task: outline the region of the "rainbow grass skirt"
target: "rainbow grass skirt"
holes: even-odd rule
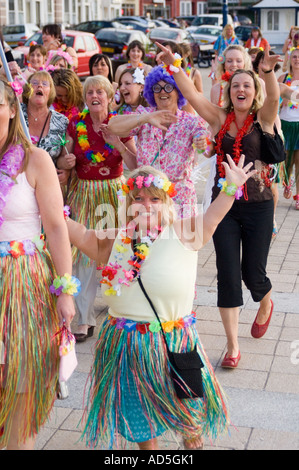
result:
[[[94,363],[91,372],[86,410],[83,419],[84,428],[82,438],[90,448],[99,446],[104,449],[115,449],[123,447],[123,440],[134,442],[143,442],[163,434],[167,430],[184,438],[191,438],[200,435],[208,436],[212,441],[220,434],[227,431],[229,423],[225,398],[197,334],[194,324],[183,327],[174,327],[171,332],[165,332],[170,350],[178,352],[189,351],[196,346],[204,364],[202,371],[204,387],[204,399],[181,400],[176,397],[170,376],[170,367],[163,338],[160,332],[152,332],[147,328],[136,328],[128,330],[124,327],[119,328],[119,324],[108,317],[104,322],[95,347]]]
[[[19,429],[19,442],[24,442],[27,438],[35,436],[47,419],[52,408],[56,397],[55,391],[58,378],[59,362],[58,346],[57,341],[52,338],[58,328],[58,321],[54,296],[50,294],[49,286],[52,282],[55,275],[50,256],[45,248],[38,247],[30,240],[23,242],[0,242],[0,290],[1,294],[0,313],[0,431],[0,443],[5,445],[10,431],[12,417],[17,404],[18,394],[22,392],[24,406],[22,413],[22,419]]]
[[[71,215],[72,219],[82,224],[88,229],[99,229],[100,221],[102,218],[106,220],[109,227],[118,227],[118,219],[117,215],[118,207],[118,202],[117,191],[120,190],[125,180],[123,176],[119,178],[103,180],[84,180],[76,178],[73,181],[68,199],[68,204],[71,208]],[[81,262],[86,266],[90,266],[93,262],[75,247],[72,248],[73,262],[75,264]]]

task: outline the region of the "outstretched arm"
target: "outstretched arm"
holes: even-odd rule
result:
[[[279,55],[269,55],[270,46],[266,45],[265,51],[260,74],[265,83],[266,98],[262,107],[258,114],[258,117],[261,123],[263,130],[272,133],[273,131],[273,125],[275,121],[278,111],[280,92],[279,85],[274,72],[274,68],[278,61],[282,61]]]
[[[233,205],[235,197],[222,191],[220,193],[207,210],[205,214],[200,214],[193,218],[180,220],[175,222],[176,231],[183,244],[194,250],[198,250],[208,242],[212,237],[218,225]],[[243,167],[246,156],[242,155],[237,166],[228,154],[227,157],[229,163],[223,162],[225,169],[227,186],[234,185],[239,188],[243,186],[247,180],[256,173],[256,170],[249,171],[252,165],[252,162]]]
[[[155,112],[140,114],[138,113],[134,114],[130,114],[115,116],[110,120],[108,126],[108,130],[113,134],[123,137],[127,137],[132,129],[142,126],[144,124],[148,123],[161,129],[167,131],[166,125],[176,121],[177,120],[176,116],[169,111],[155,111]]]

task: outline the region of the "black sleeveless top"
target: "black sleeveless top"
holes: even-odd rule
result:
[[[235,201],[236,203],[240,202],[241,203],[260,202],[273,199],[273,196],[271,186],[267,177],[269,177],[269,168],[262,160],[261,135],[256,121],[255,121],[250,131],[243,137],[241,145],[242,151],[241,151],[245,156],[245,161],[244,166],[253,161],[253,165],[251,169],[256,169],[258,172],[246,182],[246,186],[248,199],[244,199],[244,194],[240,199]],[[223,139],[222,148],[225,156],[224,161],[227,161],[226,154],[233,156],[233,146],[236,139],[227,133],[226,133]],[[216,166],[216,172],[213,189],[212,190],[212,201],[216,198],[221,190],[218,186],[219,174],[217,164]]]

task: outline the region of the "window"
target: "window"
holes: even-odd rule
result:
[[[182,1],[180,4],[180,15],[183,16],[191,15],[192,13],[192,3],[189,1]]]
[[[79,36],[76,38],[75,49],[77,51],[80,49],[85,51],[86,49],[84,41],[82,37]]]
[[[279,11],[274,10],[272,11],[268,11],[267,14],[267,30],[270,31],[278,31],[279,29]]]
[[[89,51],[96,50],[96,46],[95,42],[93,38],[89,36],[85,36],[85,41],[87,49],[87,51]]]

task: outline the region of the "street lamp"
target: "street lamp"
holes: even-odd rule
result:
[[[228,12],[228,0],[223,0],[223,27],[227,24]]]

